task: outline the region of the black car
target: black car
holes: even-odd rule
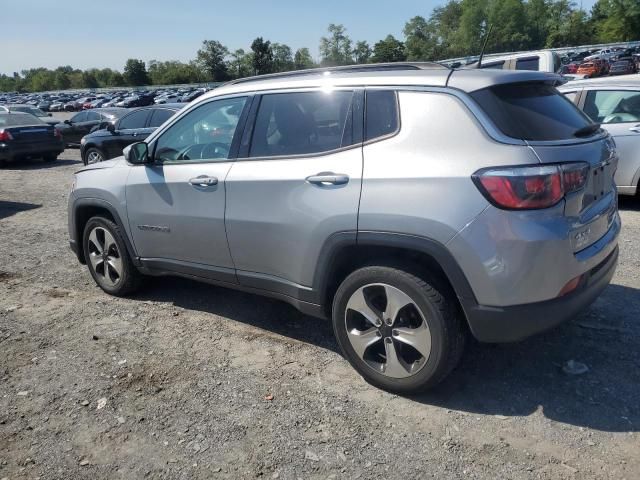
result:
[[[42,158],[48,162],[55,161],[57,157],[64,149],[64,144],[60,132],[54,127],[43,122],[38,118],[30,114],[18,112],[0,112],[0,168],[8,161],[24,158]]]
[[[79,146],[81,138],[96,129],[105,128],[109,123],[113,123],[129,111],[125,109],[119,108],[110,108],[108,109],[95,109],[82,111],[73,116],[72,118],[56,125],[62,134],[66,145],[69,146]]]
[[[139,108],[131,111],[114,123],[109,125],[106,129],[98,130],[82,138],[81,147],[81,153],[83,161],[86,165],[121,156],[124,148],[132,143],[143,141],[157,128],[187,104],[166,104]]]
[[[148,106],[154,104],[154,96],[147,94],[135,94],[125,98],[121,103],[123,107],[128,108]]]

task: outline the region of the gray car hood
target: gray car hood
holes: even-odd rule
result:
[[[75,172],[80,173],[86,171],[101,169],[111,168],[121,166],[126,166],[127,164],[123,156],[121,156],[116,158],[86,166]]]

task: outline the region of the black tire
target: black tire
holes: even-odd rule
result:
[[[112,221],[106,218],[99,216],[90,218],[85,227],[83,234],[83,246],[84,254],[87,266],[94,280],[102,290],[111,295],[118,296],[125,296],[130,294],[137,290],[140,286],[142,281],[142,275],[133,264],[126,247],[124,239],[124,235],[120,228]],[[122,267],[117,279],[111,283],[107,281],[104,275],[96,271],[92,262],[91,254],[92,250],[89,244],[90,236],[92,232],[96,228],[105,230],[110,233],[115,243],[117,256],[113,255],[120,260]],[[115,277],[115,275],[110,275],[110,279]],[[112,249],[111,253],[115,253]]]
[[[83,157],[83,162],[85,166],[89,164],[89,161],[88,161],[90,154],[94,153],[100,156],[101,160],[97,160],[100,162],[104,161],[106,158],[103,152],[99,149],[95,147],[91,147],[86,150]]]
[[[467,334],[463,319],[453,292],[434,281],[427,282],[421,278],[400,268],[383,266],[368,266],[355,271],[344,280],[338,289],[333,299],[332,320],[334,333],[344,356],[368,383],[387,391],[400,394],[415,394],[433,387],[443,380],[457,365],[462,355]],[[431,341],[431,349],[427,359],[416,373],[404,378],[392,378],[369,366],[356,352],[351,344],[347,331],[346,308],[350,298],[358,289],[370,284],[384,284],[392,286],[409,296],[419,310],[430,331]]]
[[[56,161],[58,157],[58,154],[47,154],[49,155],[44,155],[43,158],[44,162],[50,163]]]

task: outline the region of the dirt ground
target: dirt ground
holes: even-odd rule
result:
[[[613,283],[588,312],[557,329],[520,343],[505,345],[470,344],[459,368],[436,391],[409,399],[391,395],[367,385],[339,354],[328,323],[302,315],[283,303],[180,279],[150,279],[142,292],[126,300],[104,295],[68,248],[66,201],[73,174],[80,164],[78,150],[66,150],[54,165],[27,160],[0,170],[0,479],[118,479],[301,478],[305,479],[412,478],[640,479],[640,201],[622,201],[621,261]],[[571,376],[561,369],[570,359],[587,364],[588,372]]]

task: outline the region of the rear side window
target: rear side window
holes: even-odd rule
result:
[[[154,109],[152,115],[151,119],[148,127],[158,127],[174,115],[176,112],[172,110],[164,109]]]
[[[146,123],[147,118],[149,114],[149,110],[139,110],[129,114],[121,119],[119,124],[118,129],[122,130],[127,129],[135,129],[144,128]]]
[[[256,119],[249,154],[253,157],[286,156],[327,152],[352,143],[352,105],[354,95],[352,91],[332,91],[330,92],[313,92],[270,94],[262,96]]]
[[[576,131],[590,124],[589,120],[579,109],[552,86],[542,83],[522,83],[496,86],[474,92],[471,95],[503,133],[509,137],[535,141],[542,141],[572,139]]]
[[[533,56],[535,57],[520,58],[516,60],[516,70],[524,70],[539,71],[539,56]]]
[[[626,90],[602,90],[600,91],[588,91],[585,101],[584,108],[584,112],[596,122],[605,124],[631,122],[640,122],[640,91]]]
[[[398,127],[398,105],[395,91],[389,90],[369,90],[366,95],[365,132],[365,140],[370,140],[388,135],[397,131]]]

